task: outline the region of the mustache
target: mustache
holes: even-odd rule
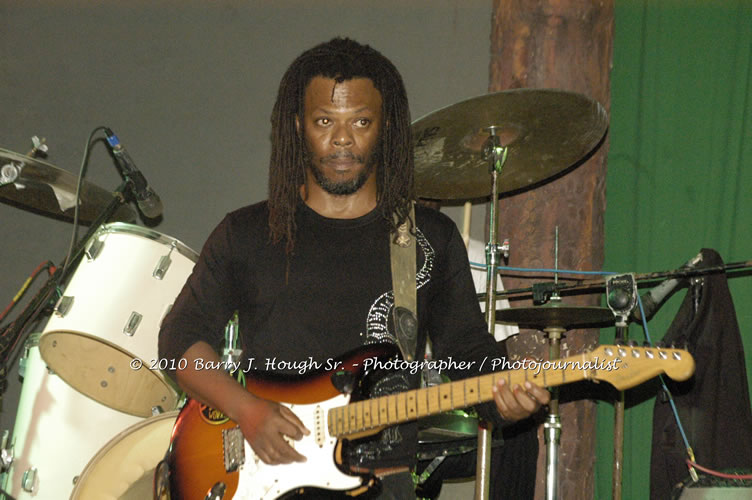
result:
[[[350,151],[339,151],[320,158],[321,162],[331,161],[344,159],[349,160],[355,161],[359,163],[365,163],[365,157],[361,155],[357,155]]]

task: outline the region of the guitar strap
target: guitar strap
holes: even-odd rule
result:
[[[393,320],[398,345],[404,360],[412,361],[415,357],[417,342],[418,323],[417,314],[416,261],[416,237],[410,234],[409,225],[411,219],[415,224],[415,212],[414,203],[411,202],[409,218],[404,221],[398,228],[396,238],[390,232],[390,249],[392,280],[394,295]]]

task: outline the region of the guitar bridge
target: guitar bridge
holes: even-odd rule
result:
[[[239,427],[235,427],[230,429],[225,429],[222,431],[223,441],[223,448],[224,464],[226,472],[235,472],[239,467],[245,463],[245,459],[244,438]]]

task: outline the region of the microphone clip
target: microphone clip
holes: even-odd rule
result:
[[[635,277],[633,273],[628,273],[609,277],[606,282],[606,288],[607,304],[617,318],[616,326],[623,327],[627,327],[627,321],[632,311],[635,307],[637,303],[637,286]]]

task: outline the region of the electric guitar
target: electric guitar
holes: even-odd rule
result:
[[[308,462],[269,466],[260,460],[243,437],[237,425],[219,412],[192,400],[181,410],[174,428],[167,462],[169,469],[170,498],[187,500],[220,499],[270,499],[310,496],[317,498],[350,497],[373,491],[377,484],[376,479],[350,470],[343,457],[342,448],[345,441],[373,435],[389,426],[493,400],[492,386],[502,377],[512,386],[529,380],[541,386],[552,387],[581,380],[607,381],[620,390],[633,387],[663,373],[676,380],[687,380],[694,372],[694,360],[688,352],[675,349],[616,346],[601,346],[591,352],[539,364],[530,362],[523,368],[498,372],[402,393],[354,402],[335,387],[337,373],[353,374],[352,380],[361,380],[365,375],[363,366],[374,365],[374,360],[385,360],[385,346],[370,346],[340,359],[336,369],[303,376],[274,379],[249,379],[246,388],[256,396],[287,404],[312,432],[300,441],[289,441]]]

